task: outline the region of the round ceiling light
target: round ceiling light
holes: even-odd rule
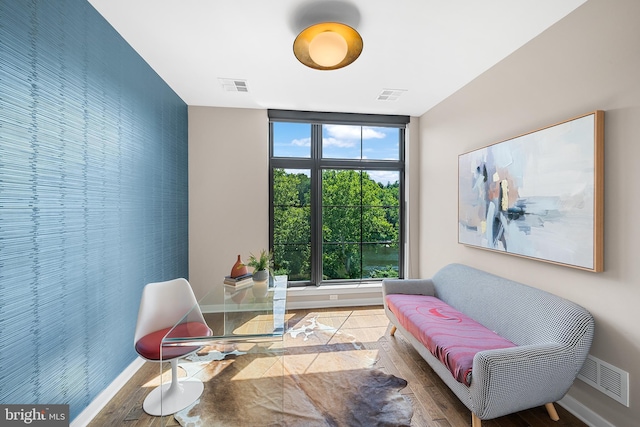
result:
[[[311,40],[308,47],[309,55],[314,62],[324,67],[331,67],[343,61],[348,51],[348,46],[346,41],[339,33],[328,31],[320,33]]]
[[[363,42],[361,37],[355,29],[344,24],[333,22],[325,22],[310,26],[301,32],[294,41],[293,49],[296,57],[301,63],[311,68],[322,70],[332,70],[344,67],[355,61],[361,53],[363,48]]]

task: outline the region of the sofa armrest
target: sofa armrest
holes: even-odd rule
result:
[[[514,412],[560,400],[571,386],[576,376],[574,366],[575,352],[569,345],[558,343],[544,343],[546,344],[529,345],[478,352],[474,357],[472,382],[469,388],[479,419],[490,419]]]
[[[389,294],[412,294],[434,296],[435,292],[433,283],[431,279],[383,279],[382,284],[383,298]]]

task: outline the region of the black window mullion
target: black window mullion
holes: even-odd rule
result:
[[[364,236],[364,220],[363,215],[364,217],[363,196],[363,175],[361,170],[359,174],[360,176],[360,237],[359,241],[360,255],[360,279],[362,279],[364,269],[363,260],[364,248],[363,244]]]
[[[407,240],[405,235],[406,225],[406,219],[405,215],[407,215],[405,197],[405,184],[406,180],[405,171],[406,171],[405,158],[406,130],[403,128],[399,130],[399,142],[401,167],[399,170],[399,201],[398,199],[399,207],[399,233],[398,237],[399,255],[399,277],[404,279],[405,253],[404,245]]]
[[[371,169],[374,170],[400,170],[403,166],[401,161],[391,160],[367,160],[339,159],[319,159],[320,165],[323,169],[340,169],[363,170]]]
[[[364,255],[364,248],[363,244],[364,234],[364,219],[363,196],[363,175],[362,170],[359,172],[360,190],[360,201],[359,205],[360,215],[360,227],[359,252],[360,276],[361,280],[363,275],[364,269],[363,261]],[[363,151],[364,147],[363,140],[363,128],[361,125],[360,130],[360,162],[363,158]]]
[[[320,161],[322,153],[322,125],[316,124],[312,124],[311,139],[311,157],[312,161],[311,180],[311,242],[312,248],[311,252],[312,256],[311,271],[311,283],[317,286],[321,284],[322,278],[322,260],[323,256],[322,239],[322,171],[320,167]]]

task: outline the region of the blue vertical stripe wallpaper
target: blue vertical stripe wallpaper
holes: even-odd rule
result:
[[[0,402],[27,404],[69,403],[72,420],[136,358],[132,342],[142,288],[148,282],[188,276],[187,106],[97,12],[86,0],[1,0],[0,5]]]

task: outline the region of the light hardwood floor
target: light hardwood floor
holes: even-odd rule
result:
[[[463,427],[471,426],[471,415],[469,411],[445,385],[407,341],[397,332],[394,337],[389,336],[389,324],[382,307],[352,307],[348,308],[314,309],[310,310],[288,310],[289,319],[288,326],[293,327],[302,319],[311,314],[318,315],[318,322],[330,325],[345,333],[351,334],[368,348],[378,350],[379,360],[376,365],[385,371],[408,381],[408,386],[400,392],[411,401],[414,409],[411,426]],[[158,382],[159,370],[158,364],[146,363],[106,406],[94,420],[90,423],[89,427],[117,426],[136,427],[155,427],[161,425],[160,418],[148,416],[142,409],[142,400],[151,389],[149,382]],[[555,404],[561,420],[555,422],[551,420],[543,406],[487,421],[482,422],[483,427],[582,427],[587,426],[560,406]],[[178,425],[171,415],[163,421],[169,426]],[[166,363],[165,375],[169,373],[169,365]]]

